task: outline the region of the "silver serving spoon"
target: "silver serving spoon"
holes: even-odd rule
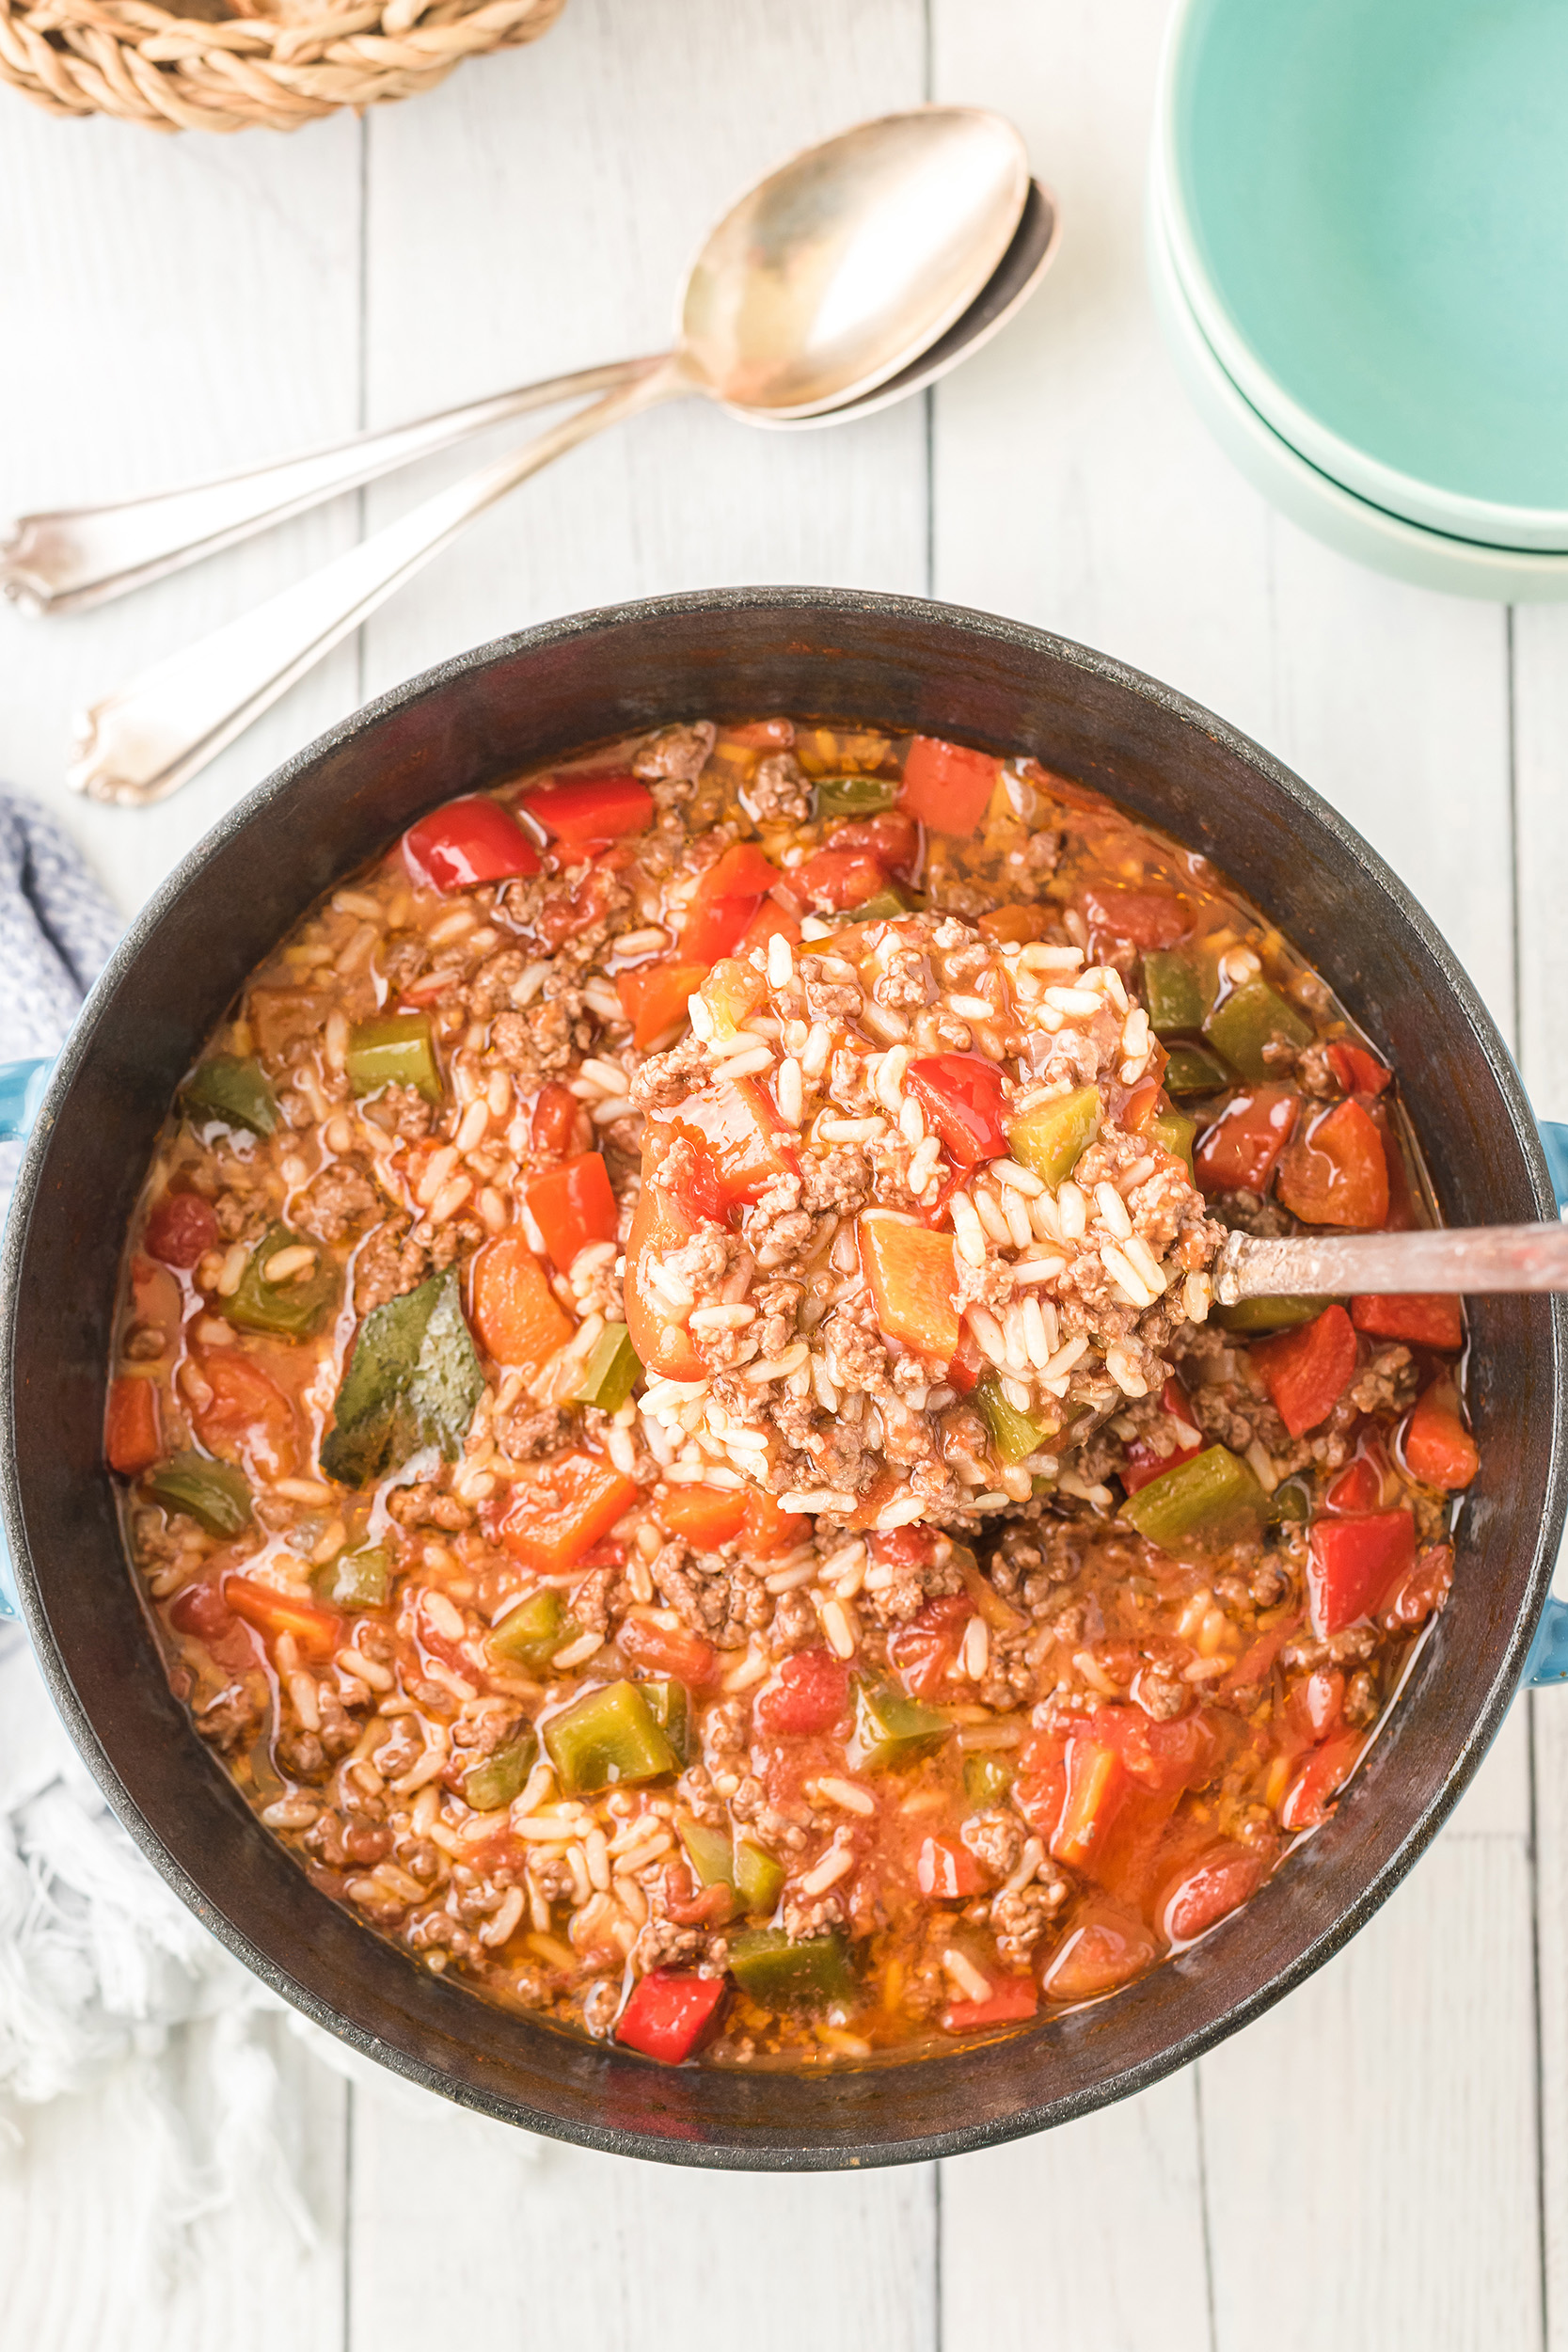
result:
[[[774,425],[835,421],[904,396],[953,365],[998,328],[1031,291],[1055,247],[1055,206],[1031,181],[1020,135],[1004,119],[981,110],[930,107],[864,124],[796,158],[753,189],[714,230],[686,277],[673,350],[660,358],[626,363],[602,397],[513,454],[438,495],[314,575],[147,673],[79,718],[71,785],[103,800],[136,805],[162,798],[188,779],[472,518],[542,467],[610,423],[668,400],[702,393],[746,421]],[[399,431],[426,437],[414,452],[370,453],[364,440],[336,457],[358,469],[331,486],[378,471],[496,420],[495,403]],[[225,545],[261,523],[232,520],[221,530]],[[502,404],[533,405],[541,389],[502,397]],[[542,394],[556,399],[580,379],[559,379]],[[293,499],[290,513],[332,489]]]
[[[1215,1299],[1225,1307],[1260,1296],[1329,1296],[1375,1293],[1497,1294],[1568,1290],[1568,1226],[1559,1223],[1263,1239],[1233,1232],[1222,1248],[1212,1273]]]

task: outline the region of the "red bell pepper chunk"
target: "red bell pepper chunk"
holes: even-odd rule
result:
[[[1129,1790],[1128,1774],[1116,1748],[1095,1739],[1085,1725],[1085,1733],[1069,1736],[1067,1748],[1067,1795],[1061,1816],[1050,1842],[1051,1853],[1058,1860],[1079,1869],[1086,1868],[1106,1838]]]
[[[1344,1309],[1336,1303],[1307,1325],[1254,1346],[1251,1357],[1292,1438],[1298,1438],[1325,1420],[1349,1384],[1356,1366],[1357,1345],[1354,1328]]]
[[[1477,1444],[1460,1417],[1457,1391],[1446,1376],[1434,1381],[1415,1406],[1403,1431],[1402,1451],[1406,1468],[1422,1483],[1449,1492],[1465,1488],[1472,1482],[1480,1466]]]
[[[667,1629],[641,1618],[630,1617],[623,1622],[616,1639],[627,1661],[657,1677],[671,1677],[692,1689],[701,1689],[717,1678],[718,1654],[710,1644],[684,1629]]]
[[[1310,1532],[1307,1576],[1314,1633],[1323,1640],[1375,1612],[1391,1586],[1413,1567],[1416,1557],[1413,1512],[1402,1509],[1316,1521]]]
[[[793,948],[800,946],[802,934],[800,920],[771,898],[764,898],[736,943],[736,953],[743,959],[759,947],[765,954],[771,940],[776,937],[784,938]]]
[[[684,1025],[688,1016],[688,999],[700,989],[708,966],[693,961],[665,960],[619,974],[616,985],[626,1015],[634,1024],[634,1041],[640,1052],[653,1049],[670,1033]]]
[[[1327,1058],[1343,1090],[1348,1094],[1362,1093],[1376,1096],[1390,1083],[1392,1073],[1365,1049],[1346,1041],[1330,1045],[1327,1050]]]
[[[328,1657],[341,1645],[342,1618],[335,1612],[261,1582],[232,1574],[223,1581],[222,1597],[229,1611],[266,1635],[277,1638],[285,1633],[292,1635],[301,1650],[317,1657]]]
[[[1382,1134],[1366,1109],[1354,1099],[1346,1099],[1323,1114],[1281,1155],[1276,1188],[1277,1198],[1291,1213],[1308,1223],[1365,1230],[1381,1230],[1388,1217],[1390,1197],[1389,1168]]]
[[[960,1167],[967,1168],[1006,1155],[1009,1148],[1004,1124],[1005,1105],[1001,1075],[995,1064],[976,1054],[954,1051],[923,1057],[908,1065],[907,1079],[950,1158]]]
[[[1444,1351],[1459,1351],[1465,1341],[1460,1300],[1456,1295],[1441,1294],[1359,1295],[1351,1299],[1350,1314],[1355,1328],[1370,1336],[1391,1338]]]
[[[1326,1509],[1337,1515],[1364,1515],[1380,1509],[1384,1498],[1385,1473],[1380,1448],[1367,1448],[1365,1439],[1362,1450],[1330,1483],[1325,1497]]]
[[[985,817],[1001,767],[995,756],[937,738],[915,737],[905,760],[899,805],[931,829],[956,837],[974,834]]]
[[[127,1376],[113,1380],[109,1388],[106,1415],[105,1452],[110,1468],[120,1475],[132,1479],[156,1463],[162,1451],[159,1431],[157,1384],[152,1378]]]
[[[1085,893],[1084,911],[1090,927],[1145,950],[1168,949],[1185,936],[1193,925],[1188,903],[1173,893],[1155,890],[1148,891],[1095,885]]]
[[[591,1118],[581,1102],[563,1085],[553,1080],[543,1087],[532,1104],[530,1129],[530,1152],[534,1161],[558,1161],[589,1149],[593,1133]]]
[[[505,1508],[493,1521],[495,1534],[523,1565],[547,1576],[569,1570],[628,1510],[637,1498],[638,1486],[603,1457],[582,1450],[552,1457],[515,1484]]]
[[[819,849],[788,877],[791,894],[799,900],[834,912],[861,906],[887,886],[888,875],[880,860],[863,851],[835,848]]]
[[[736,1202],[755,1203],[777,1176],[798,1172],[794,1132],[780,1119],[768,1094],[752,1079],[719,1082],[686,1098],[662,1132],[666,1150],[671,1131],[689,1144],[694,1167],[673,1186],[695,1213],[712,1221],[720,1218]]]
[[[698,1483],[667,1486],[657,1492],[655,1505],[659,1521],[669,1534],[682,1536],[699,1550],[713,1550],[740,1535],[748,1499],[741,1491]]]
[[[556,1298],[544,1268],[520,1233],[508,1232],[487,1243],[471,1262],[471,1323],[483,1348],[499,1364],[524,1367],[535,1373],[572,1337],[574,1326]]]
[[[949,1836],[929,1836],[924,1841],[918,1857],[916,1874],[918,1886],[923,1896],[940,1900],[965,1899],[981,1891],[986,1880],[974,1857],[959,1838]]]
[[[824,1647],[796,1652],[781,1664],[778,1680],[764,1690],[754,1702],[753,1716],[761,1730],[784,1738],[809,1737],[832,1730],[848,1713],[848,1677],[847,1666]]]
[[[1185,1944],[1198,1937],[1247,1899],[1261,1882],[1267,1867],[1264,1857],[1237,1844],[1228,1842],[1212,1848],[1183,1867],[1173,1883],[1164,1889],[1154,1911],[1159,1931],[1172,1944]]]
[[[1332,1801],[1352,1772],[1365,1743],[1362,1734],[1344,1733],[1312,1752],[1291,1783],[1279,1811],[1282,1827],[1292,1832],[1321,1825],[1329,1819],[1333,1809]]]
[[[566,1274],[578,1253],[591,1243],[616,1239],[618,1210],[602,1154],[592,1151],[565,1161],[561,1167],[532,1181],[527,1188],[528,1207],[543,1236],[548,1255],[559,1271]]]
[[[1023,2021],[1036,2015],[1038,2003],[1037,1988],[1032,1976],[999,1976],[990,1979],[990,1990],[985,2000],[952,2002],[944,2010],[942,2020],[943,2030],[956,2035],[991,2025]]]
[[[1163,1411],[1178,1424],[1178,1432],[1186,1431],[1190,1442],[1179,1442],[1174,1450],[1163,1455],[1145,1440],[1133,1440],[1121,1474],[1124,1489],[1130,1497],[1157,1476],[1188,1461],[1204,1450],[1205,1439],[1196,1421],[1191,1404],[1180,1381],[1173,1377],[1166,1380],[1162,1394]]]
[[[952,1237],[868,1210],[856,1220],[860,1255],[880,1327],[885,1333],[937,1362],[949,1363],[959,1346],[960,1324],[957,1299],[957,1274]]]
[[[1210,1195],[1231,1190],[1266,1191],[1278,1160],[1293,1132],[1300,1107],[1298,1095],[1283,1086],[1260,1086],[1232,1100],[1216,1122],[1205,1132],[1196,1148],[1194,1164],[1196,1182]]]
[[[149,1253],[167,1265],[187,1270],[194,1267],[205,1252],[216,1246],[219,1236],[217,1222],[212,1204],[198,1194],[187,1192],[167,1192],[149,1216],[144,1239]]]
[[[571,850],[641,832],[653,821],[654,799],[647,786],[631,773],[617,771],[593,775],[554,778],[531,790],[525,803],[530,815]]]
[[[754,844],[743,843],[731,846],[704,875],[691,900],[679,939],[681,961],[705,966],[733,953],[768,896],[782,880],[780,872]]]
[[[616,2040],[626,2047],[667,2064],[679,2064],[689,2058],[714,2026],[726,1991],[726,1979],[659,1969],[641,1979],[616,2026]]]
[[[404,856],[415,881],[446,894],[486,882],[537,874],[542,868],[538,850],[507,809],[486,795],[473,795],[453,802],[419,821],[404,835]]]
[[[626,1326],[635,1352],[647,1370],[678,1380],[702,1379],[707,1372],[680,1313],[647,1278],[647,1262],[679,1248],[695,1232],[699,1222],[673,1194],[650,1180],[645,1160],[644,1178],[626,1248],[624,1298]]]

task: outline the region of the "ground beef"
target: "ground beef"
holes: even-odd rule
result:
[[[764,756],[741,798],[753,818],[760,822],[804,822],[811,816],[811,787],[792,753],[784,752]]]
[[[429,1271],[429,1257],[424,1248],[412,1239],[406,1219],[390,1219],[372,1235],[359,1253],[355,1264],[355,1302],[356,1313],[361,1316],[419,1286]]]
[[[362,1228],[385,1204],[361,1164],[347,1159],[334,1164],[318,1176],[306,1195],[301,1221],[304,1230],[328,1245],[341,1242]]]

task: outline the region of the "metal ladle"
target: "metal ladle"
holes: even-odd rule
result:
[[[676,343],[669,354],[515,393],[295,463],[332,476],[326,486],[193,541],[188,509],[180,546],[135,575],[147,579],[486,423],[512,409],[612,381],[612,389],[521,449],[432,499],[316,573],[144,674],[79,718],[71,784],[98,799],[136,806],[162,799],[192,776],[476,516],[542,468],[605,427],[666,401],[701,393],[750,423],[833,422],[904,396],[953,365],[996,329],[1033,288],[1055,246],[1055,207],[1031,181],[1022,139],[1006,119],[979,109],[928,107],[866,123],[801,154],[758,184],[718,224],[689,270],[680,297]],[[254,476],[177,497],[235,496]],[[123,563],[108,585],[74,596],[81,603],[130,584]],[[14,552],[6,576],[13,587],[24,566]],[[78,527],[93,517],[31,517]],[[265,475],[275,494],[288,467]]]

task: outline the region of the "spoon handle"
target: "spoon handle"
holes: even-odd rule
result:
[[[1568,1291],[1568,1226],[1556,1223],[1266,1239],[1234,1232],[1223,1246],[1213,1274],[1215,1300],[1226,1307],[1255,1297],[1283,1295],[1328,1296],[1365,1293],[1437,1293],[1470,1294]]]
[[[372,480],[529,411],[613,389],[659,365],[657,359],[640,358],[576,372],[227,477],[115,505],[31,515],[0,526],[0,592],[31,615],[87,609],[164,577]]]
[[[608,426],[689,389],[673,361],[639,374],[510,454],[429,499],[394,523],[260,606],[155,665],[74,720],[77,755],[67,771],[72,787],[103,802],[138,807],[163,799],[194,775],[478,515],[542,468]]]

